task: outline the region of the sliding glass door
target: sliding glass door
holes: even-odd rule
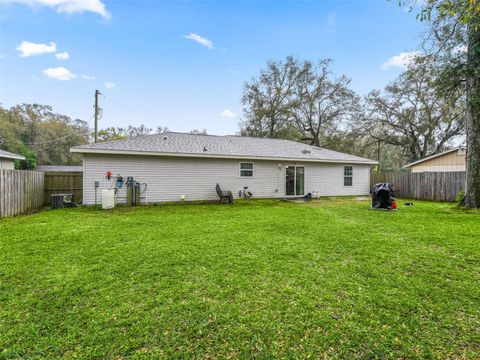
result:
[[[304,196],[304,178],[305,172],[304,167],[300,166],[286,166],[286,196]]]
[[[299,196],[301,195],[302,197],[305,193],[304,192],[304,167],[295,167],[296,171],[296,188],[295,186],[296,191],[295,195]]]
[[[295,167],[293,166],[286,166],[286,194],[287,196],[291,196],[295,195]]]

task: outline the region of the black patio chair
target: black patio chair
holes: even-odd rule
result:
[[[225,204],[223,203],[228,203],[233,204],[233,195],[231,191],[222,191],[219,184],[217,182],[216,187],[216,191],[218,195],[220,198],[220,203]]]

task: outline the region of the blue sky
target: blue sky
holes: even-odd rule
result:
[[[100,127],[146,124],[150,127],[165,126],[174,131],[187,131],[206,128],[211,134],[229,134],[237,132],[242,110],[240,102],[243,84],[262,69],[268,59],[283,59],[289,55],[312,60],[330,58],[334,60],[333,71],[353,78],[352,87],[362,95],[375,88],[382,88],[400,72],[407,53],[417,48],[422,25],[416,21],[415,15],[400,8],[396,0],[360,1],[156,1],[50,0],[0,0],[0,101],[4,107],[24,102],[49,104],[58,112],[92,122],[94,90],[99,89],[104,96],[99,99],[104,112]]]

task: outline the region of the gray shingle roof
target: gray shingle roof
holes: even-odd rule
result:
[[[18,160],[25,160],[25,157],[20,155],[9,152],[2,150],[0,150],[0,158],[4,158]]]
[[[176,155],[210,157],[255,158],[282,159],[334,162],[377,163],[375,161],[360,157],[283,139],[275,139],[244,137],[227,135],[228,136],[202,135],[169,132],[165,134],[148,135],[125,139],[78,146],[71,148],[71,152],[86,153],[131,153],[139,154],[143,153],[163,155]]]

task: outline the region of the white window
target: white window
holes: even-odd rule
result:
[[[254,168],[254,164],[253,163],[241,162],[240,165],[240,176],[243,177],[253,177]]]
[[[344,166],[344,186],[353,186],[353,166]]]

